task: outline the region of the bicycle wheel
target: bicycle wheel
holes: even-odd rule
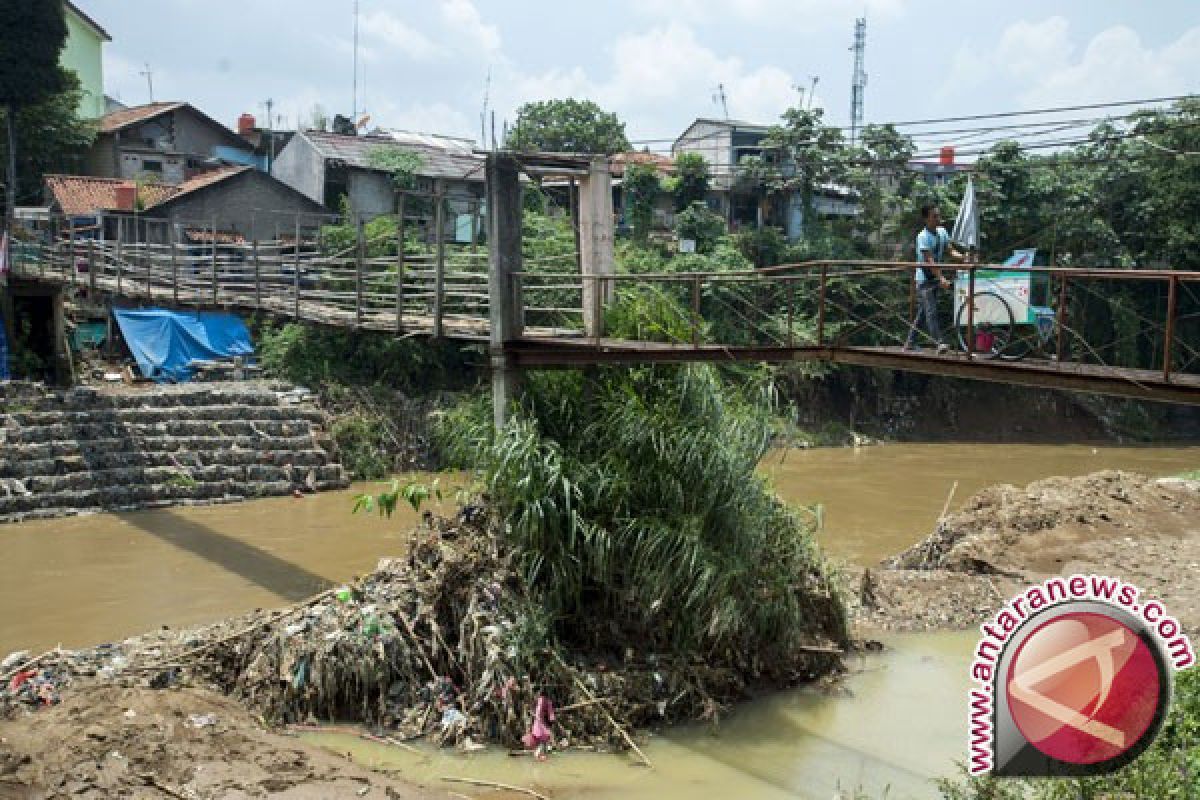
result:
[[[981,292],[974,295],[974,321],[977,345],[974,352],[988,358],[1012,358],[1006,354],[1013,341],[1015,333],[1014,318],[1010,307],[1003,297],[993,292]],[[965,353],[968,349],[968,304],[963,303],[956,314],[955,325],[960,346]]]

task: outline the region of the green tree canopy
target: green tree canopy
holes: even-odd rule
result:
[[[80,95],[77,78],[69,72],[65,77],[69,89],[37,103],[22,108],[15,113],[16,160],[17,166],[16,203],[21,204],[39,203],[43,190],[42,183],[44,175],[50,173],[77,173],[83,170],[85,155],[94,138],[96,125],[88,121],[79,119],[76,114]],[[0,163],[7,163],[8,147],[4,137],[0,137]]]
[[[629,165],[624,174],[623,189],[626,194],[629,222],[635,238],[645,241],[652,227],[655,204],[662,191],[661,181],[655,168],[649,165],[635,163]]]
[[[68,88],[70,76],[58,64],[59,54],[66,40],[67,30],[62,3],[45,0],[5,0],[0,5],[0,106],[5,107],[7,146],[6,214],[11,215],[16,200],[17,182],[17,116],[20,111],[44,101]]]
[[[709,164],[702,154],[685,152],[675,156],[675,174],[671,180],[670,189],[675,201],[675,210],[680,211],[686,209],[696,202],[705,202],[709,190],[710,180]]]
[[[526,103],[517,112],[516,126],[509,134],[507,146],[513,150],[602,154],[612,154],[629,150],[630,145],[625,133],[625,126],[614,113],[604,111],[592,101],[569,99]]]

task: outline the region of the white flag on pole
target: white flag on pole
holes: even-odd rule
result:
[[[952,241],[962,246],[977,250],[979,246],[979,215],[972,175],[968,177],[968,183],[962,199],[951,237]]]

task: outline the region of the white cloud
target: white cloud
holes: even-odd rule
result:
[[[1071,35],[1069,22],[1059,15],[1036,22],[1021,20],[1005,28],[994,46],[983,49],[968,41],[959,47],[946,80],[937,94],[941,97],[958,96],[988,85],[1009,85],[1022,109],[1180,94],[1196,90],[1200,83],[1200,26],[1185,30],[1178,39],[1157,49],[1145,44],[1137,32],[1124,25],[1114,25],[1096,34],[1081,49]]]
[[[389,48],[417,61],[427,61],[441,54],[443,49],[424,34],[406,24],[394,15],[382,10],[377,10],[362,16],[362,26],[363,38]],[[372,58],[377,60],[379,55],[372,50]]]
[[[442,0],[440,11],[443,21],[451,31],[451,35],[461,37],[473,47],[487,54],[497,53],[501,47],[501,38],[497,27],[484,22],[480,12],[470,0]]]
[[[718,115],[721,111],[712,98],[719,84],[724,86],[731,116],[773,124],[784,110],[799,100],[791,75],[776,66],[750,67],[739,58],[722,56],[699,41],[690,26],[675,22],[640,32],[622,34],[613,45],[608,77],[596,81],[579,68],[516,76],[510,89],[512,106],[522,102],[563,97],[589,98],[638,126],[632,135],[677,133],[688,120],[681,120],[678,110],[682,105],[698,114]]]
[[[809,30],[835,26],[844,26],[845,20],[866,13],[869,26],[871,18],[887,18],[901,16],[909,0],[641,0],[637,4],[638,10],[645,15],[677,21],[683,19],[699,24],[711,24],[732,19],[742,23],[759,24],[764,27]]]

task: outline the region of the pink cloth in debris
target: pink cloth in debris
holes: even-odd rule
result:
[[[548,724],[555,721],[554,707],[552,701],[544,695],[540,695],[536,701],[533,724],[531,730],[523,739],[528,748],[547,743],[551,740],[551,731]]]

